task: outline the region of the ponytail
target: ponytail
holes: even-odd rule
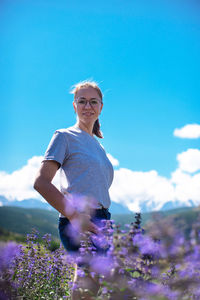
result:
[[[97,119],[94,124],[93,129],[93,135],[94,133],[97,137],[102,138],[103,138],[103,134],[101,130],[100,129],[100,124],[99,119]]]

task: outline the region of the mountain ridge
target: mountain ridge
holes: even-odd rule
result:
[[[32,232],[32,227],[39,231],[40,235],[45,235],[43,234],[50,233],[54,238],[58,238],[58,219],[59,215],[56,210],[50,211],[45,209],[35,208],[24,208],[12,206],[2,206],[0,209],[0,228],[11,232],[25,235]],[[154,215],[159,215],[163,218],[170,216],[174,216],[174,220],[179,220],[183,219],[188,225],[187,226],[189,229],[195,221],[198,220],[198,216],[200,215],[200,208],[182,208],[178,208],[173,210],[169,210],[164,212],[157,212],[145,213],[141,214],[142,218],[142,227],[144,227],[149,221],[154,219]],[[111,217],[115,224],[120,224],[121,228],[125,228],[125,224],[129,224],[135,221],[135,214],[112,214]]]
[[[5,206],[12,206],[28,208],[38,208],[45,209],[50,211],[54,211],[55,209],[46,201],[44,202],[38,199],[31,198],[29,199],[25,199],[20,201],[15,199],[15,200],[10,201],[5,197],[1,195],[0,196],[0,207]],[[158,211],[165,211],[178,208],[185,207],[191,208],[193,207],[197,207],[191,200],[186,203],[189,204],[184,206],[182,202],[176,201],[169,201],[163,204],[162,208]],[[118,203],[111,201],[111,205],[109,209],[112,214],[133,214],[133,212],[126,206],[120,203]],[[149,213],[153,211],[157,211],[156,208],[155,203],[151,203],[148,201],[141,203],[140,213]]]

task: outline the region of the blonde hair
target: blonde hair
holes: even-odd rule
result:
[[[80,82],[76,84],[75,83],[72,87],[72,90],[69,92],[72,94],[74,94],[74,98],[75,100],[78,91],[82,88],[86,88],[91,87],[95,89],[99,95],[101,99],[102,104],[103,102],[103,95],[101,91],[101,90],[96,82],[91,80],[85,80]],[[101,129],[100,131],[100,126],[99,119],[97,119],[94,124],[93,130],[93,134],[100,138],[103,138],[103,135]]]

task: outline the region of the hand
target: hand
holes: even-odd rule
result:
[[[72,226],[79,232],[83,232],[88,231],[97,234],[99,233],[98,227],[90,220],[91,216],[87,214],[83,213],[75,213],[69,220]]]

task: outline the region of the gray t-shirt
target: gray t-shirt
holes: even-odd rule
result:
[[[96,208],[101,208],[102,206],[109,209],[110,203],[109,189],[112,183],[114,171],[111,163],[109,160],[103,147],[98,141],[98,140],[86,132],[74,126],[64,129],[60,129],[55,131],[46,151],[43,160],[54,160],[60,163],[60,186],[61,192],[67,192],[73,196],[88,197],[95,200],[97,205]]]

